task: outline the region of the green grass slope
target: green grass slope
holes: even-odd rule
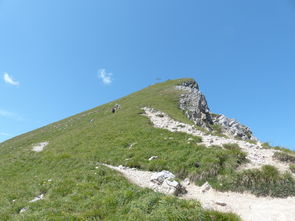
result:
[[[186,164],[193,163],[194,159],[190,159],[191,148],[197,148],[196,144],[188,145],[186,141],[189,136],[184,134],[174,134],[153,128],[148,119],[141,115],[141,107],[151,106],[166,112],[176,119],[190,123],[177,108],[178,91],[174,90],[174,86],[183,80],[175,80],[152,86],[141,91],[115,101],[17,137],[0,144],[0,220],[136,220],[140,219],[147,220],[240,220],[236,215],[203,210],[197,202],[181,200],[132,185],[119,174],[101,166],[97,166],[97,162],[103,162],[115,165],[123,164],[129,166],[153,170],[166,169],[177,171],[180,167],[179,163],[186,159],[190,160]],[[32,145],[48,140],[49,144],[43,151],[38,153],[32,151]],[[147,161],[148,157],[155,154],[160,156],[158,163]],[[121,104],[121,109],[115,114],[111,114],[111,108],[117,103]],[[45,194],[44,199],[34,203],[27,202],[41,194]],[[23,208],[28,208],[27,212],[18,213]],[[163,139],[173,136],[173,140]],[[174,158],[175,154],[181,157]],[[132,143],[133,147],[129,148]]]
[[[276,177],[271,183],[277,187],[275,192],[272,185],[268,187],[268,177],[258,180],[256,186],[238,183],[240,175],[235,169],[246,161],[244,153],[237,148],[227,148],[213,147],[209,149],[199,144],[200,139],[181,133],[172,133],[165,130],[154,128],[148,118],[142,115],[142,107],[149,106],[167,113],[173,118],[182,122],[191,123],[178,107],[179,91],[175,90],[175,86],[187,79],[179,79],[157,84],[115,101],[22,135],[0,144],[0,220],[138,220],[139,216],[143,220],[240,220],[234,214],[224,214],[203,210],[197,202],[180,200],[137,187],[131,184],[119,174],[101,166],[97,166],[97,162],[101,162],[116,165],[121,165],[156,171],[165,169],[174,173],[180,178],[188,177],[200,184],[208,180],[215,188],[223,190],[251,191],[260,195],[271,195],[286,196],[281,193],[290,193],[290,189],[295,191],[295,181],[286,174],[284,176],[273,172]],[[32,151],[32,145],[48,140],[49,144],[43,151],[38,153]],[[44,199],[34,203],[27,203],[41,193],[45,194]],[[117,103],[122,107],[117,113],[113,114],[110,109]],[[262,181],[264,184],[262,191],[252,191],[254,186],[258,188]],[[148,161],[149,157],[155,155],[159,156],[158,160]],[[20,209],[28,207],[26,212],[19,214]],[[197,162],[201,166],[197,168],[193,165]],[[261,171],[252,172],[258,176]],[[188,138],[194,139],[188,143]]]

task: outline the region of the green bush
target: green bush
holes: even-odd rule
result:
[[[274,159],[284,162],[288,162],[295,163],[295,155],[292,155],[285,152],[275,152],[273,156]]]
[[[254,194],[258,196],[286,197],[291,196],[295,196],[295,181],[290,173],[280,174],[276,168],[272,166],[266,165],[260,169],[253,169],[242,171],[238,173],[231,177],[228,177],[222,181],[224,182],[223,188],[229,190],[234,190],[240,192],[249,191]]]
[[[234,143],[229,143],[227,144],[223,144],[223,146],[225,149],[232,150],[240,150],[240,148],[238,144]]]

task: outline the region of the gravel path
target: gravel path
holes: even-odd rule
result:
[[[265,197],[257,197],[251,194],[228,192],[221,192],[211,189],[206,192],[202,192],[200,187],[193,184],[187,185],[189,184],[181,183],[187,189],[187,194],[180,196],[180,198],[198,200],[205,209],[210,209],[222,212],[231,212],[240,216],[245,221],[295,221],[295,197],[290,197],[285,199]],[[149,178],[154,174],[153,172],[137,170],[138,169],[124,167],[120,166],[118,167],[102,164],[121,173],[131,182],[143,188],[152,188],[152,183]]]

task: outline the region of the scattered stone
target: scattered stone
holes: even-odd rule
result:
[[[48,142],[42,142],[38,144],[37,145],[32,147],[32,150],[35,152],[39,152],[43,151],[44,147],[48,145],[50,143]]]
[[[28,201],[31,203],[41,200],[44,198],[44,194],[42,194],[38,196],[33,199],[34,200]]]
[[[52,180],[53,179],[48,179],[48,182],[51,182]]]
[[[153,156],[148,159],[150,161],[151,161],[158,158],[158,156]]]
[[[135,143],[131,143],[128,148],[130,149],[135,145],[137,144],[136,141]]]
[[[25,212],[29,209],[26,207],[24,208],[22,208],[19,212],[20,214]]]
[[[190,185],[190,179],[189,178],[185,178],[184,181],[185,186],[186,185]]]
[[[223,202],[217,201],[213,202],[217,205],[222,206],[226,206],[227,204]]]
[[[211,185],[207,182],[205,183],[201,186],[201,192],[203,193],[207,192],[212,189]]]
[[[127,168],[126,167],[122,165],[119,165],[118,168],[123,170]]]
[[[163,170],[163,171],[156,173],[151,176],[150,181],[152,181],[154,183],[162,185],[161,184],[165,181],[163,180],[170,179],[174,179],[175,177],[175,175],[168,171]]]

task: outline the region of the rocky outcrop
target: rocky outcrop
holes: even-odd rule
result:
[[[180,104],[180,108],[184,111],[187,117],[191,120],[198,126],[206,128],[210,128],[210,127],[213,123],[208,105],[205,96],[200,92],[198,84],[193,80],[192,80],[185,82],[178,86],[177,85],[177,89],[182,90],[186,92],[181,95],[179,103]]]
[[[180,97],[179,104],[180,108],[184,111],[186,116],[191,120],[198,126],[202,127],[211,131],[213,130],[213,124],[218,125],[222,133],[232,138],[239,138],[245,140],[257,140],[252,135],[252,131],[247,127],[241,124],[237,121],[233,119],[228,118],[223,115],[215,114],[211,113],[205,97],[200,91],[197,82],[193,80],[188,80],[175,87],[179,90],[182,90],[184,93]]]
[[[222,115],[220,115],[212,114],[213,123],[219,125],[222,133],[230,137],[239,138],[243,139],[244,140],[255,140],[255,139],[252,134],[252,132],[249,128],[244,125],[240,124],[239,122],[234,119],[227,118],[226,116]]]

